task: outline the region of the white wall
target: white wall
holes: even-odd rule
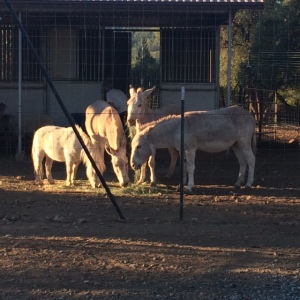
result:
[[[217,90],[215,84],[185,84],[187,83],[182,84],[162,84],[160,91],[161,106],[169,104],[181,103],[181,88],[184,87],[185,89],[185,111],[200,110],[210,110],[218,108],[217,94]]]
[[[49,97],[46,96],[46,88],[40,84],[36,85],[30,85],[23,86],[22,95],[22,104],[21,108],[23,116],[37,114],[48,113],[55,118],[57,125],[64,126],[69,126],[69,124],[62,109],[52,91],[48,88]],[[101,83],[80,83],[64,81],[62,82],[54,81],[53,83],[66,108],[70,114],[75,113],[84,113],[87,106],[97,100],[103,98],[101,94]],[[6,106],[4,113],[17,116],[19,107],[17,84],[7,84],[3,85],[0,85],[1,95],[0,102],[3,102]]]
[[[185,87],[185,111],[198,110],[207,110],[219,108],[219,103],[217,100],[217,93],[214,84],[165,84],[161,86],[160,93],[161,105],[181,103],[181,86]],[[69,113],[84,113],[87,106],[96,101],[103,98],[101,91],[101,83],[84,83],[65,81],[54,81],[53,83],[65,106]],[[22,98],[22,111],[23,115],[28,115],[36,113],[48,113],[55,118],[57,125],[62,126],[70,126],[56,98],[51,90],[47,90],[50,96],[46,97],[46,90],[44,86],[40,85],[32,86],[23,87]],[[1,97],[0,102],[6,104],[5,114],[18,115],[18,93],[17,84],[11,85],[0,86],[1,92]]]
[[[66,108],[70,114],[75,113],[85,113],[87,106],[96,101],[102,99],[101,92],[101,84],[95,83],[84,83],[68,82],[64,82],[54,81],[53,83],[64,104]],[[68,121],[57,100],[53,93],[51,91],[50,95],[49,106],[49,111],[50,115],[54,116],[57,121],[57,125],[64,126],[69,126]]]
[[[21,102],[22,103],[21,108],[23,114],[27,114],[40,113],[44,112],[45,104],[45,87],[40,84],[23,84]],[[14,83],[10,84],[6,83],[0,85],[1,94],[0,101],[4,103],[6,106],[5,110],[5,114],[17,115],[19,110],[19,97],[18,84]]]

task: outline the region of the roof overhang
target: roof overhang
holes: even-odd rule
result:
[[[237,11],[241,9],[262,9],[265,3],[261,0],[193,0],[188,1],[176,0],[178,1],[150,0],[145,1],[139,0],[128,0],[124,1],[118,0],[113,1],[105,0],[39,0],[10,0],[10,2],[17,13],[21,12],[23,17],[28,25],[60,25],[116,27],[187,27],[216,26],[228,23],[228,16],[230,11],[233,17]],[[5,1],[1,1],[0,6],[0,24],[7,24],[11,23],[11,15]]]

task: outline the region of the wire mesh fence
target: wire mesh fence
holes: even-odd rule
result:
[[[159,2],[156,6],[152,3],[124,4],[113,5],[113,1],[80,1],[48,2],[45,7],[41,2],[36,6],[30,1],[12,1],[27,33],[75,123],[85,128],[85,108],[96,100],[107,100],[101,85],[106,78],[112,79],[113,87],[122,91],[129,100],[129,85],[145,89],[157,86],[147,101],[148,108],[154,109],[180,102],[180,87],[186,87],[186,110],[207,110],[225,106],[230,95],[230,103],[246,105],[256,118],[258,139],[276,141],[282,139],[286,130],[284,141],[297,140],[299,124],[299,42],[295,33],[300,27],[291,11],[286,27],[290,35],[285,34],[285,28],[279,31],[282,14],[277,15],[277,21],[268,18],[274,8],[267,7],[261,11],[260,1],[250,3],[241,1],[237,7],[231,7],[221,1],[219,6],[213,6],[200,10],[196,4],[170,2],[167,6]],[[0,84],[3,108],[0,121],[1,154],[8,157],[15,157],[19,145],[30,161],[31,142],[34,131],[41,126],[41,119],[45,120],[44,115],[49,115],[60,126],[70,126],[46,81],[28,45],[20,33],[13,17],[3,2],[0,7],[2,14],[0,49]],[[293,7],[291,3],[282,3],[282,10]],[[289,46],[285,50],[284,41]],[[228,28],[233,29],[230,36]]]

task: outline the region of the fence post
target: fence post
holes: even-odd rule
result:
[[[183,181],[184,167],[185,169],[184,162],[184,157],[185,159],[184,150],[184,107],[185,89],[183,86],[181,89],[181,139],[180,158],[180,221],[184,220],[183,219],[183,189],[184,191],[183,184],[184,184]]]

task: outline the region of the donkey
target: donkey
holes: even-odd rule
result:
[[[42,162],[46,156],[45,166],[46,176],[50,184],[54,184],[54,180],[51,172],[53,161],[65,162],[66,166],[66,172],[67,176],[66,183],[67,186],[74,186],[75,184],[76,175],[80,162],[84,163],[86,167],[86,174],[93,188],[102,186],[101,185],[100,181],[90,161],[75,134],[72,127],[67,128],[50,125],[39,128],[34,134],[32,148],[32,158],[35,175],[35,181],[42,186],[43,182]],[[84,133],[82,129],[77,124],[76,127],[85,144],[96,164],[101,174],[105,171],[105,165],[101,156],[97,148],[94,147],[88,135]]]
[[[247,165],[248,167],[248,177],[246,187],[250,188],[253,182],[254,175],[256,138],[255,133],[256,122],[253,116],[248,111],[241,107],[237,106],[232,107],[203,112],[186,112],[184,118],[184,153],[186,161],[186,172],[188,176],[186,191],[191,192],[194,184],[195,155],[197,150],[214,153],[224,151],[231,147],[237,158],[240,166],[239,173],[235,186],[239,188],[244,181]],[[131,166],[134,170],[139,169],[156,150],[156,148],[168,147],[172,146],[179,150],[181,146],[181,116],[169,116],[153,122],[149,124],[136,135],[132,141]]]
[[[141,88],[137,88],[137,92],[132,86],[129,88],[130,98],[127,102],[128,107],[127,114],[127,122],[130,127],[136,124],[137,120],[141,126],[145,125],[147,123],[151,122],[168,115],[176,114],[180,114],[180,105],[167,105],[155,110],[148,107],[147,104],[147,97],[153,92],[156,87],[154,87],[143,92]],[[169,169],[165,177],[170,178],[174,172],[176,164],[179,154],[177,150],[173,147],[168,147],[171,158]],[[151,155],[148,161],[148,165],[150,169],[150,182],[151,186],[154,186],[156,182],[155,169],[155,153]],[[141,172],[140,177],[138,181],[139,184],[144,182],[146,177],[146,162],[141,168]]]
[[[104,148],[109,155],[110,155],[113,168],[121,187],[126,187],[129,181],[128,172],[128,159],[126,155],[126,148],[127,142],[122,123],[118,112],[105,101],[99,100],[88,106],[85,113],[85,127],[89,136],[91,137],[93,144],[97,147],[100,152],[101,156],[104,162]]]

